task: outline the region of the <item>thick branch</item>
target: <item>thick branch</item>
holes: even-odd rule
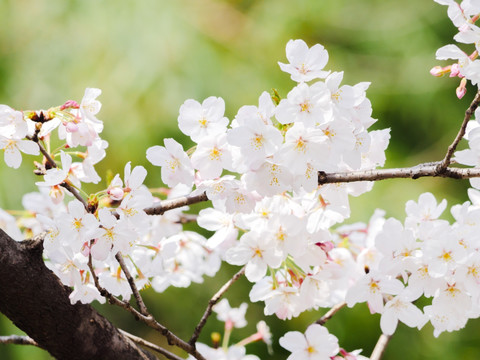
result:
[[[464,119],[458,133],[453,142],[448,148],[445,157],[437,167],[437,172],[441,173],[445,171],[451,162],[451,158],[453,155],[456,148],[461,140],[464,136],[466,131],[467,125],[470,119],[474,113],[478,106],[480,102],[480,90],[476,95],[474,99],[467,110],[466,110]]]
[[[153,354],[145,353],[132,342],[126,338],[106,319],[94,310],[91,306],[77,303],[73,306],[70,302],[69,295],[71,291],[68,287],[63,286],[58,278],[46,267],[42,258],[42,243],[38,241],[30,241],[16,242],[0,229],[0,311],[4,314],[18,327],[27,333],[41,347],[45,349],[53,356],[58,359],[109,359],[116,360],[125,358],[132,359],[154,359]]]
[[[218,292],[210,299],[206,309],[199,323],[196,327],[192,336],[188,343],[193,346],[194,346],[199,337],[202,330],[206,323],[209,316],[211,315],[213,307],[230,287],[236,281],[243,275],[245,271],[245,267],[244,267],[234,275],[228,282],[224,284]]]
[[[354,171],[342,173],[331,173],[319,172],[318,177],[318,183],[321,185],[331,183],[353,182],[364,181],[375,181],[398,178],[406,178],[417,179],[421,177],[438,177],[458,179],[466,179],[476,177],[480,177],[480,168],[461,168],[447,167],[443,172],[439,173],[436,165],[420,165],[408,168],[379,169],[360,171]]]

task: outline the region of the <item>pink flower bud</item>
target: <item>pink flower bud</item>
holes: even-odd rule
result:
[[[430,74],[436,77],[440,77],[444,75],[444,69],[440,66],[435,66],[430,70]]]
[[[460,84],[456,89],[456,94],[459,99],[462,99],[464,95],[465,95],[467,91],[466,86],[466,82],[467,82],[465,78],[463,78],[460,83]]]
[[[456,64],[452,64],[451,68],[450,77],[454,77],[459,76],[460,72],[460,67],[458,63]]]
[[[77,109],[79,108],[79,104],[76,101],[72,100],[67,100],[60,108],[60,110],[64,110],[68,108],[73,108]]]
[[[109,188],[108,193],[109,195],[112,200],[118,201],[123,199],[124,192],[123,189],[122,189],[118,187],[114,187],[110,189]]]

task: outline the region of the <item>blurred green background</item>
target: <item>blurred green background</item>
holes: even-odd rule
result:
[[[41,109],[60,104],[69,99],[81,100],[85,87],[98,87],[104,91],[99,100],[104,105],[98,117],[106,124],[102,135],[110,144],[106,159],[97,166],[98,172],[103,175],[108,169],[122,173],[126,161],[145,166],[149,170],[148,185],[160,186],[160,171],[146,163],[145,152],[148,147],[163,143],[164,137],[174,137],[188,143],[186,137],[179,133],[176,123],[179,107],[188,97],[200,100],[213,95],[225,98],[227,116],[232,119],[241,105],[256,104],[262,91],[276,87],[284,97],[294,84],[278,67],[277,61],[285,61],[285,45],[289,39],[303,38],[310,46],[321,42],[327,49],[331,57],[326,69],[345,71],[344,83],[352,85],[360,81],[372,81],[368,94],[373,104],[376,128],[390,127],[392,138],[387,153],[387,167],[411,166],[421,162],[439,160],[452,140],[475,91],[471,89],[462,101],[455,98],[456,79],[435,79],[428,72],[437,62],[434,56],[436,49],[451,42],[456,30],[446,16],[446,8],[431,1],[331,0],[280,1],[276,0],[143,0],[139,1],[89,0],[0,0],[0,102],[18,109]],[[465,330],[433,339],[432,326],[426,326],[421,332],[400,325],[385,353],[385,359],[478,359],[480,352],[479,321],[470,321]],[[372,192],[352,201],[352,221],[367,221],[375,208],[386,208],[388,216],[404,217],[404,203],[425,191],[432,191],[438,199],[447,198],[450,205],[466,200],[467,183],[437,179],[420,179],[415,181],[393,180],[377,183]],[[147,303],[158,318],[181,337],[188,338],[211,296],[237,269],[225,265],[217,277],[186,289],[169,289],[163,296],[146,291]],[[359,305],[354,309],[344,309],[326,325],[340,339],[340,345],[348,350],[363,348],[365,355],[369,355],[379,335],[379,316],[370,316],[366,305]],[[14,171],[0,163],[0,207],[7,209],[20,209],[21,194],[35,190],[30,158],[25,158],[21,170]],[[278,347],[278,338],[288,330],[303,330],[322,313],[312,311],[286,323],[269,316],[266,320],[274,334],[274,356],[268,355],[263,344],[248,345],[248,351],[259,355],[261,359],[285,359],[289,353]],[[99,306],[100,311],[126,330],[160,344],[164,341],[120,310],[107,306]],[[27,346],[0,345],[0,359],[49,359],[47,352]],[[255,323],[263,318],[263,306],[259,303],[250,305],[247,314],[250,321],[248,328],[233,331],[232,340],[237,341],[254,332]],[[234,307],[247,299],[249,284],[242,278],[226,296]],[[5,317],[0,316],[0,336],[20,332]],[[210,331],[222,331],[221,324],[212,316],[201,339],[208,343]]]

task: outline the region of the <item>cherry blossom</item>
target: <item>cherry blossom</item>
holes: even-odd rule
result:
[[[339,352],[338,339],[333,335],[328,333],[328,331],[325,327],[315,324],[308,327],[304,334],[297,331],[286,333],[279,341],[280,345],[292,353],[288,358],[290,360],[329,360]]]
[[[15,169],[19,168],[21,164],[22,160],[21,152],[32,155],[37,155],[40,153],[38,145],[34,142],[29,140],[15,139],[14,138],[10,139],[0,135],[0,147],[4,152],[4,158],[6,165]]]
[[[187,100],[181,107],[178,122],[180,130],[185,134],[190,136],[193,141],[197,142],[203,138],[224,132],[228,123],[228,119],[224,116],[225,104],[223,99],[212,96],[204,100],[202,104],[192,99]]]
[[[286,50],[286,54],[289,64],[279,63],[281,70],[290,73],[293,81],[300,82],[309,81],[316,78],[324,78],[328,75],[328,71],[323,71],[323,69],[327,63],[329,58],[327,52],[322,45],[317,44],[310,48],[307,45],[303,40],[291,40],[287,43]]]
[[[157,146],[152,147],[147,150],[147,159],[154,165],[162,167],[161,172],[162,181],[167,185],[172,187],[180,183],[187,185],[190,185],[193,181],[193,168],[190,159],[183,149],[182,145],[181,145],[173,139],[164,139],[165,147]]]

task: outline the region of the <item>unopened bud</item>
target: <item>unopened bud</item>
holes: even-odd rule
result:
[[[118,201],[123,199],[124,192],[123,189],[122,189],[118,187],[114,187],[110,189],[109,188],[108,193],[109,195],[112,200]]]
[[[444,75],[445,73],[444,69],[440,66],[435,66],[430,70],[430,74],[436,77],[440,77]]]
[[[214,348],[218,348],[221,340],[221,334],[217,332],[213,332],[211,335],[211,339],[213,347]]]
[[[467,82],[465,78],[463,78],[460,83],[460,84],[456,89],[456,94],[459,99],[462,99],[463,97],[466,93],[467,92],[466,85]]]
[[[460,67],[458,63],[456,64],[452,64],[451,67],[450,77],[455,77],[460,75]]]
[[[72,100],[67,100],[60,108],[60,110],[64,110],[68,108],[73,108],[77,109],[79,108],[79,104],[76,101]]]

